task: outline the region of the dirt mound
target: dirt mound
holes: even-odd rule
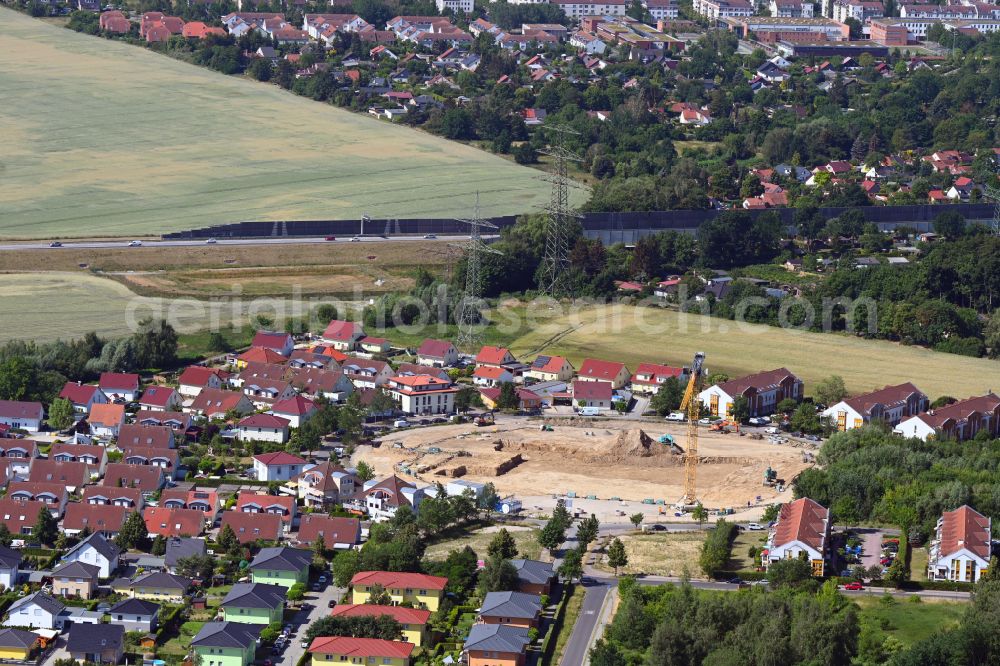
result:
[[[655,457],[664,462],[671,464],[679,460],[680,456],[670,450],[669,445],[661,444],[652,438],[640,429],[631,429],[620,433],[613,442],[608,453],[600,457],[599,462],[624,463],[633,462],[638,459]]]

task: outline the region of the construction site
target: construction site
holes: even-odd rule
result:
[[[355,457],[373,465],[379,475],[392,473],[421,485],[458,479],[493,483],[502,496],[514,496],[528,503],[534,498],[556,495],[603,500],[617,500],[672,506],[685,495],[685,424],[576,418],[540,420],[513,416],[483,428],[469,423],[403,430],[384,436],[374,447],[361,446]],[[767,439],[699,428],[697,498],[706,508],[723,510],[788,498],[788,486],[801,471],[813,465],[814,455],[808,445],[773,438]]]

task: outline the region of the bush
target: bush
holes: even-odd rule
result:
[[[724,519],[720,518],[717,522],[715,527],[711,530],[702,546],[699,564],[706,576],[713,577],[727,565],[731,552],[731,545],[737,531],[736,524],[728,522]]]

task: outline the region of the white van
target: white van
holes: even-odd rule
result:
[[[580,408],[579,413],[580,416],[598,416],[602,413],[599,407],[589,406]]]
[[[684,413],[679,411],[675,411],[668,414],[665,418],[665,420],[673,422],[682,422],[686,421],[686,417]]]
[[[394,421],[393,426],[397,428],[405,428],[409,426],[410,425],[407,420],[403,419],[398,420]]]

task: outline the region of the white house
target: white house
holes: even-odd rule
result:
[[[217,390],[222,388],[223,381],[220,371],[202,366],[190,366],[183,371],[178,379],[179,387],[179,391],[183,396],[192,397],[197,397],[203,389],[208,388]]]
[[[435,367],[447,367],[454,366],[458,361],[458,352],[454,345],[450,342],[445,340],[429,339],[425,339],[421,344],[417,351],[417,364]]]
[[[4,546],[0,546],[0,586],[8,590],[18,583],[19,575],[19,567],[22,557],[19,551]]]
[[[183,399],[180,393],[172,387],[158,386],[148,386],[139,401],[140,409],[151,411],[172,411],[179,410],[183,405]]]
[[[476,368],[473,377],[473,381],[476,386],[485,387],[494,387],[499,386],[505,383],[512,383],[514,380],[513,374],[508,370],[504,368],[492,366],[481,366]]]
[[[109,578],[119,565],[120,549],[113,543],[98,533],[93,533],[75,546],[63,556],[62,561],[66,563],[73,562],[79,562],[96,566],[99,570],[98,578]]]
[[[339,320],[332,320],[328,325],[321,336],[321,339],[338,351],[350,351],[355,349],[359,340],[365,336],[362,326],[357,323]]]
[[[636,371],[631,380],[632,389],[636,393],[656,394],[662,385],[668,378],[673,377],[682,382],[685,374],[684,368],[644,362],[639,364]]]
[[[36,629],[61,629],[64,621],[62,613],[65,608],[63,603],[40,591],[14,601],[10,608],[8,618],[3,624],[9,627],[28,627]]]
[[[29,432],[38,432],[44,420],[44,410],[41,402],[14,401],[0,400],[0,424],[5,425],[13,429],[20,429]]]
[[[896,433],[906,437],[915,437],[925,441],[929,439],[942,437],[962,441],[973,438],[980,430],[985,431],[993,438],[1000,437],[1000,397],[992,393],[983,396],[971,398],[913,416],[900,422],[894,429]]]
[[[626,0],[551,0],[550,4],[554,4],[560,7],[569,18],[579,18],[587,16],[624,16],[627,7]]]
[[[777,404],[786,399],[801,401],[803,397],[804,386],[802,381],[784,367],[731,380],[714,385],[702,391],[699,395],[699,399],[705,407],[709,409],[712,416],[730,417],[734,400],[741,396],[747,398],[751,417],[768,415],[774,412]]]
[[[831,525],[829,510],[809,498],[802,498],[782,505],[777,522],[770,532],[762,554],[764,568],[779,560],[799,558],[803,553],[811,565],[813,576],[824,576]]]
[[[83,384],[79,382],[67,382],[59,393],[59,398],[67,400],[72,404],[75,417],[78,421],[88,415],[95,404],[109,404],[109,399],[98,386]]]
[[[584,360],[578,373],[578,380],[585,382],[590,381],[609,382],[614,389],[622,388],[631,379],[631,374],[624,363],[599,360],[589,358]]]
[[[289,419],[269,414],[253,414],[240,420],[237,425],[237,438],[241,441],[265,441],[283,444],[289,440]],[[254,466],[257,470],[257,461],[255,456]],[[258,475],[258,480],[273,480],[271,479],[263,479]]]
[[[316,404],[310,400],[299,395],[293,395],[295,396],[276,402],[270,411],[272,415],[277,416],[288,421],[288,426],[292,428],[299,428],[315,415],[318,411]]]
[[[343,374],[348,378],[356,389],[376,388],[386,383],[393,374],[391,366],[386,362],[373,359],[369,360],[352,358],[344,362],[342,369]]]
[[[140,395],[140,378],[138,374],[132,373],[121,373],[105,372],[100,375],[98,384],[102,392],[112,400],[122,400],[130,402],[136,400]]]
[[[302,473],[310,465],[306,461],[299,457],[286,452],[279,451],[254,456],[254,468],[257,479],[261,481],[286,481],[295,477]]]
[[[572,384],[572,406],[579,409],[588,407],[606,411],[612,407],[613,395],[613,389],[611,383],[602,381],[593,381],[575,380]]]
[[[391,519],[400,506],[410,506],[416,513],[419,505],[426,495],[422,490],[396,476],[392,476],[381,481],[371,480],[365,483],[363,488],[364,500],[364,508],[373,521],[379,522]]]
[[[876,391],[843,400],[836,404],[827,408],[822,414],[824,418],[833,420],[840,431],[861,427],[865,424],[874,421],[883,421],[892,427],[909,417],[914,416],[927,409],[929,402],[927,396],[911,383],[907,382],[899,385],[888,386]]]
[[[37,445],[33,440],[9,438],[0,438],[0,463],[8,465],[8,480],[12,481],[28,479],[32,460],[39,457],[39,451]]]
[[[455,395],[458,391],[450,381],[428,375],[409,375],[392,377],[386,389],[388,393],[399,405],[402,412],[415,415],[448,414],[454,412],[454,403]]]
[[[471,14],[474,8],[474,4],[473,0],[436,0],[436,5],[438,12],[444,12],[447,8],[455,12],[463,12],[467,14]]]
[[[966,505],[952,511],[945,512],[937,522],[934,538],[931,542],[927,574],[930,580],[944,580],[973,583],[978,582],[989,566],[991,554],[991,520]]]

